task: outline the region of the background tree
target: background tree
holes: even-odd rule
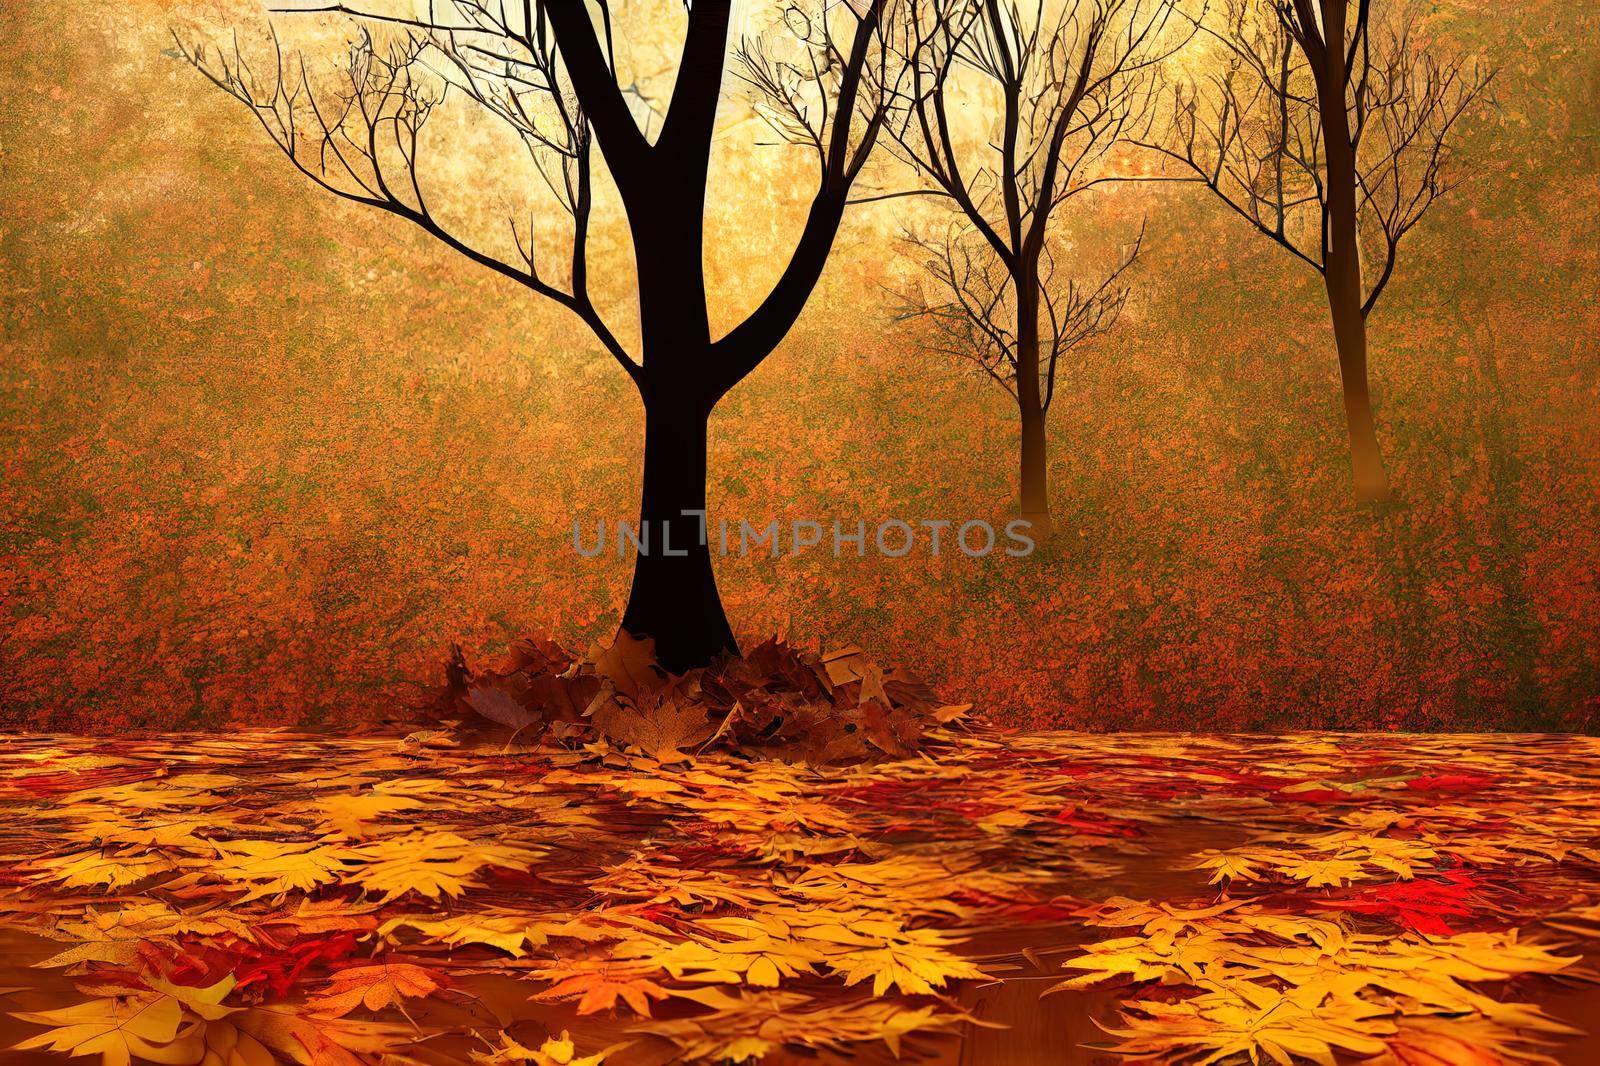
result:
[[[1375,430],[1369,384],[1366,320],[1394,274],[1400,243],[1451,185],[1450,138],[1461,117],[1486,89],[1493,73],[1444,55],[1415,37],[1415,11],[1378,0],[1227,0],[1214,17],[1201,23],[1203,39],[1217,44],[1221,60],[1213,72],[1172,85],[1167,110],[1137,140],[1176,161],[1254,227],[1322,275],[1339,358],[1355,495],[1368,503],[1388,497],[1389,484]]]
[[[906,313],[932,320],[939,338],[936,349],[974,361],[1016,398],[1020,420],[1020,507],[1023,515],[1044,531],[1050,526],[1047,474],[1046,417],[1061,360],[1076,344],[1114,324],[1127,295],[1119,280],[1138,252],[1139,242],[1102,280],[1086,284],[1068,279],[1052,226],[1068,202],[1106,179],[1096,167],[1150,102],[1149,76],[1172,49],[1173,6],[1165,0],[1035,0],[912,0],[895,41],[908,71],[890,130],[897,151],[958,214],[958,223],[937,234],[911,234],[943,299],[913,301]],[[974,136],[966,110],[997,116],[992,128]]]
[[[703,255],[704,209],[715,122],[727,64],[731,0],[697,0],[685,9],[681,62],[653,141],[639,127],[619,78],[613,47],[612,12],[603,0],[526,0],[517,4],[440,0],[419,16],[411,4],[392,12],[335,5],[310,10],[347,15],[357,30],[345,63],[327,76],[313,76],[304,58],[287,56],[273,33],[269,70],[259,74],[237,42],[227,49],[178,39],[178,51],[216,85],[246,105],[293,166],[328,193],[405,218],[462,255],[574,313],[636,384],[646,412],[641,517],[651,548],[638,554],[622,628],[654,639],[660,663],[677,672],[738,649],[720,600],[705,534],[708,417],[719,400],[775,349],[799,315],[824,268],[852,187],[884,125],[887,85],[888,0],[787,9],[781,46],[748,41],[738,54],[743,74],[804,127],[817,160],[816,191],[797,242],[777,283],[746,318],[720,338],[711,335]],[[459,99],[510,127],[527,159],[502,161],[508,169],[531,164],[566,221],[565,241],[543,238],[513,220],[497,245],[450,221],[487,200],[451,181],[447,156],[425,128],[442,107]],[[640,347],[636,358],[603,318],[590,294],[588,251],[594,201],[596,145],[622,202],[635,251]],[[550,264],[550,244],[563,250],[564,264]]]

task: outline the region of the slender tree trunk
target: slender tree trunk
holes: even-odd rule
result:
[[[1366,324],[1362,306],[1363,283],[1360,258],[1356,194],[1357,162],[1349,125],[1345,44],[1345,2],[1323,2],[1323,31],[1327,42],[1317,74],[1318,109],[1325,143],[1326,222],[1324,275],[1338,352],[1349,438],[1353,488],[1359,502],[1373,502],[1389,497],[1389,485],[1376,435],[1368,381]]]
[[[1019,402],[1021,427],[1020,470],[1020,506],[1022,517],[1033,524],[1034,533],[1047,536],[1053,528],[1048,496],[1047,449],[1044,412]]]
[[[692,399],[678,396],[647,396],[643,480],[639,522],[649,540],[637,554],[631,592],[621,626],[632,635],[654,639],[658,662],[675,673],[706,664],[720,654],[739,652],[722,606],[715,578],[705,522],[706,499],[708,408]]]
[[[1017,342],[1016,397],[1018,402],[1021,434],[1019,478],[1019,501],[1022,518],[1032,523],[1036,535],[1048,536],[1052,528],[1049,500],[1046,420],[1040,378],[1037,287],[1031,279],[1020,277],[1017,281]]]
[[[1353,489],[1359,502],[1376,502],[1389,498],[1390,488],[1376,433],[1369,388],[1367,334],[1365,317],[1362,313],[1359,288],[1352,292],[1335,284],[1330,273],[1327,287],[1340,368],[1349,442]]]

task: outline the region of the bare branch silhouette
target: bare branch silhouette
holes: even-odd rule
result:
[[[957,219],[941,233],[909,235],[941,297],[907,299],[900,316],[924,319],[934,327],[934,349],[976,363],[1018,402],[1022,431],[1020,474],[1022,511],[1040,527],[1048,528],[1045,421],[1063,359],[1075,346],[1113,326],[1126,302],[1125,272],[1136,259],[1143,234],[1101,281],[1088,284],[1064,268],[1065,249],[1051,234],[1065,204],[1110,178],[1102,164],[1132,128],[1142,124],[1155,96],[1155,71],[1193,34],[1168,0],[1072,0],[1026,4],[1010,0],[912,0],[895,40],[908,73],[892,98],[890,134],[894,152],[924,180],[922,192],[948,201]],[[996,131],[980,141],[953,115],[967,105],[997,113]]]
[[[1228,0],[1198,27],[1219,58],[1209,71],[1168,81],[1163,108],[1152,109],[1134,139],[1204,185],[1231,211],[1324,277],[1338,343],[1356,492],[1364,500],[1382,499],[1389,491],[1373,422],[1368,382],[1365,322],[1393,277],[1402,241],[1457,180],[1451,157],[1453,135],[1465,113],[1484,98],[1494,73],[1418,39],[1416,9],[1386,0]]]
[[[586,252],[592,206],[591,134],[584,114],[563,82],[548,25],[536,22],[527,32],[515,31],[476,2],[449,4],[458,22],[365,15],[343,5],[321,9],[358,17],[346,62],[317,80],[303,57],[287,56],[275,29],[271,32],[270,69],[259,73],[234,35],[228,47],[173,35],[177,53],[220,89],[247,106],[265,133],[295,168],[327,192],[407,219],[455,251],[576,313],[631,377],[639,370],[594,306],[587,285]],[[513,129],[571,223],[571,256],[563,277],[553,278],[541,269],[531,225],[525,239],[515,220],[508,220],[509,237],[518,257],[513,261],[452,231],[434,210],[427,191],[425,124],[452,93],[461,94]],[[380,45],[368,20],[400,28],[400,34]]]
[[[354,34],[345,62],[317,74],[304,59],[287,55],[274,31],[260,72],[236,39],[220,46],[174,33],[178,54],[245,107],[294,167],[325,192],[408,220],[456,252],[576,314],[633,380],[644,403],[646,427],[641,522],[668,548],[638,555],[623,629],[655,639],[659,662],[677,671],[738,650],[721,604],[703,531],[709,414],[721,398],[771,353],[793,325],[822,274],[854,183],[883,131],[896,74],[886,35],[898,6],[895,0],[814,1],[814,7],[790,6],[786,22],[737,49],[738,76],[758,91],[767,122],[818,153],[817,188],[806,224],[779,279],[755,311],[722,338],[712,339],[703,255],[704,215],[715,121],[729,58],[730,0],[698,0],[687,8],[681,61],[664,109],[635,83],[620,85],[612,13],[606,0],[433,0],[425,8],[381,9],[338,3],[284,10],[344,17]],[[484,207],[482,195],[451,180],[439,141],[426,135],[427,123],[447,101],[465,104],[512,131],[568,232],[559,238],[512,214],[499,245],[453,226],[443,203]],[[635,254],[641,351],[631,355],[597,309],[590,291],[589,256],[597,157],[621,196]],[[561,264],[550,263],[552,244],[566,251]]]

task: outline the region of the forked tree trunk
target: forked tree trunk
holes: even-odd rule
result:
[[[640,522],[649,539],[637,552],[633,580],[621,627],[633,636],[653,639],[658,663],[675,674],[706,665],[725,651],[738,655],[738,647],[722,606],[706,535],[708,417],[718,398],[703,381],[711,359],[709,325],[701,248],[705,181],[698,157],[683,172],[663,165],[655,183],[628,206],[635,244],[644,357],[639,391],[646,411]]]
[[[860,18],[843,70],[821,186],[789,262],[765,300],[740,324],[712,343],[703,261],[704,209],[732,8],[731,0],[698,0],[689,9],[683,52],[666,113],[654,142],[646,141],[617,87],[611,62],[599,41],[586,4],[564,0],[539,6],[554,28],[573,87],[610,170],[627,215],[636,261],[643,360],[632,372],[646,410],[646,435],[640,519],[651,540],[648,551],[640,550],[622,628],[633,635],[652,638],[659,663],[674,673],[705,665],[723,653],[739,654],[717,590],[706,529],[707,427],[714,404],[780,343],[818,282],[841,221],[851,183],[865,158],[853,158],[850,133],[870,45],[880,25],[882,1],[875,0]],[[855,150],[870,152],[875,130]],[[575,272],[584,263],[581,247],[574,252]]]
[[[1048,536],[1052,529],[1049,500],[1046,422],[1045,410],[1041,392],[1039,346],[1037,288],[1029,278],[1018,278],[1016,286],[1018,297],[1016,391],[1020,421],[1019,502],[1022,518],[1030,522],[1036,537]]]
[[[714,574],[705,521],[706,500],[708,409],[690,398],[646,398],[646,423],[640,521],[648,540],[636,554],[633,582],[621,626],[634,636],[653,638],[658,662],[673,673],[704,665],[723,652],[738,654],[737,644],[722,606]]]
[[[723,653],[738,654],[738,647],[721,603],[706,533],[708,417],[718,398],[704,380],[712,360],[702,249],[707,156],[698,152],[659,159],[650,183],[631,187],[625,201],[634,238],[644,355],[639,387],[645,410],[645,438],[639,523],[650,539],[637,551],[632,586],[620,627],[633,636],[653,639],[658,663],[675,674],[706,665]],[[705,74],[694,70],[679,77]]]

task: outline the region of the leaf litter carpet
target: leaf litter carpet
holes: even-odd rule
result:
[[[0,770],[0,1061],[12,1066],[67,1060],[232,1066],[485,1063],[638,1066],[671,1062],[931,1062],[963,1065],[1140,1062],[1359,1062],[1429,1066],[1600,1062],[1600,1048],[1582,1027],[1600,1006],[1586,961],[1600,937],[1600,742],[1582,737],[1302,735],[1276,737],[959,733],[936,729],[920,756],[830,771],[721,753],[655,759],[601,741],[575,750],[499,745],[435,731],[379,740],[269,733],[111,740],[53,736],[6,737]]]

